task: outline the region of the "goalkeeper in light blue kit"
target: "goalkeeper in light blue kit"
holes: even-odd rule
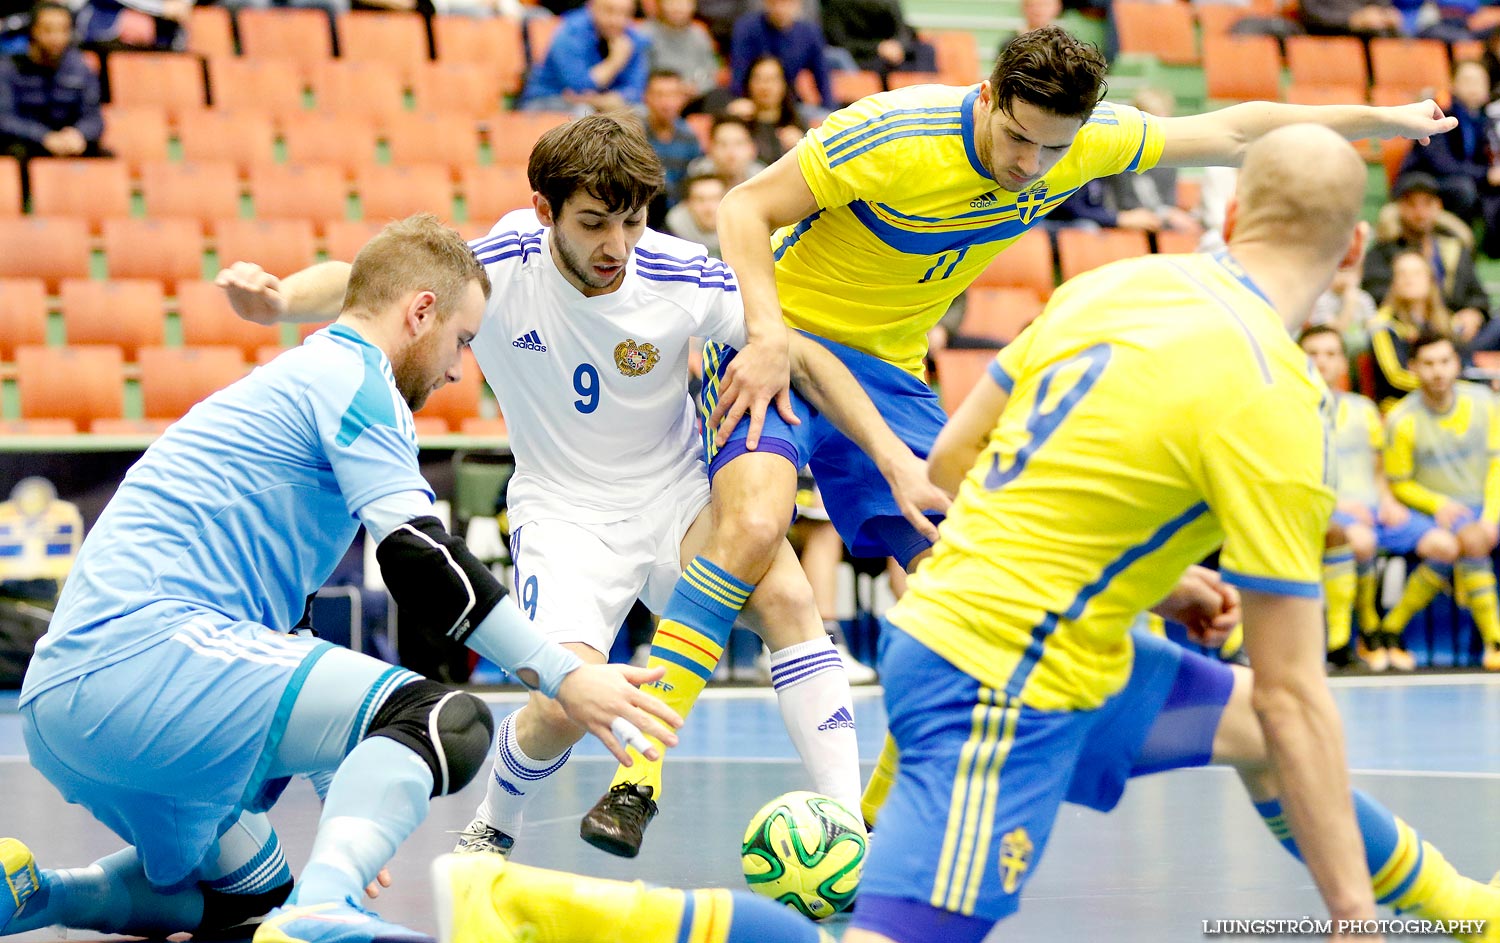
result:
[[[31,762],[72,802],[81,804],[131,846],[82,869],[42,870],[20,840],[0,840],[9,894],[0,894],[0,936],[54,925],[139,935],[225,930],[276,909],[255,932],[257,943],[415,943],[428,937],[384,921],[360,907],[360,895],[426,814],[430,798],[458,791],[484,766],[493,731],[489,711],[480,700],[366,656],[290,631],[305,620],[308,597],[327,579],[362,524],[378,544],[377,559],[407,628],[459,640],[547,694],[626,762],[625,740],[647,749],[642,731],[675,744],[676,714],[635,686],[661,678],[661,672],[587,664],[536,632],[488,572],[433,516],[433,494],[420,474],[412,414],[435,388],[459,378],[461,352],[477,333],[489,292],[488,278],[463,239],[428,215],[389,225],[358,254],[338,322],[189,411],[133,466],[87,540],[24,682],[19,706]],[[311,857],[296,887],[265,812],[297,773],[330,782]]]

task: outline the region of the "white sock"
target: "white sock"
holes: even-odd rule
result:
[[[497,731],[495,760],[487,784],[486,796],[476,813],[476,817],[514,837],[518,834],[524,809],[539,789],[543,781],[561,769],[571,754],[571,749],[551,760],[536,760],[527,755],[519,745],[514,732],[514,719],[519,710],[506,716],[501,722]]]
[[[784,723],[817,792],[830,796],[858,814],[862,792],[860,781],[858,749],[849,683],[841,660],[831,639],[825,636],[772,652],[770,658],[772,681]]]

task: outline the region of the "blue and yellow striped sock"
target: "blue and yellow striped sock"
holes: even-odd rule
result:
[[[1377,902],[1395,910],[1436,920],[1463,920],[1493,917],[1500,902],[1500,890],[1460,875],[1433,846],[1421,839],[1415,829],[1357,788],[1352,794],[1356,817],[1365,845],[1367,861]],[[1302,860],[1278,799],[1255,804],[1271,832],[1292,855]]]
[[[1357,584],[1356,603],[1359,630],[1362,636],[1369,637],[1380,630],[1380,619],[1376,603],[1378,594],[1378,576],[1373,560],[1357,562],[1356,567]]]
[[[701,556],[694,558],[683,571],[655,632],[647,668],[664,667],[663,679],[645,688],[685,718],[711,677],[726,644],[735,621],[754,588]],[[619,766],[613,784],[629,783],[650,785],[659,800],[662,786],[661,761],[651,762],[632,749],[632,767]]]
[[[1387,613],[1381,627],[1382,632],[1398,636],[1402,634],[1412,618],[1421,611],[1440,593],[1447,589],[1451,566],[1423,561],[1408,577],[1403,593],[1396,606]]]
[[[1326,549],[1323,556],[1323,583],[1326,612],[1327,636],[1327,652],[1342,651],[1350,642],[1354,607],[1357,591],[1357,578],[1353,551],[1346,545]]]
[[[1457,592],[1462,596],[1480,634],[1488,645],[1500,644],[1500,608],[1497,603],[1495,574],[1490,559],[1482,558],[1461,558],[1454,567],[1454,578]]]

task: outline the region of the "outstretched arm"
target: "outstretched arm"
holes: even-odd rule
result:
[[[1164,140],[1159,166],[1239,166],[1249,145],[1272,130],[1291,124],[1307,123],[1323,125],[1350,140],[1398,138],[1415,139],[1427,144],[1432,135],[1444,133],[1456,126],[1456,118],[1445,116],[1438,104],[1430,100],[1401,106],[1377,107],[1360,105],[1308,106],[1259,101],[1247,102],[1204,114],[1160,119]]]
[[[231,305],[240,317],[256,323],[268,325],[284,321],[303,322],[319,322],[332,320],[340,314],[352,267],[348,262],[330,261],[311,266],[281,280],[252,262],[236,262],[219,272],[214,283],[224,289]]]

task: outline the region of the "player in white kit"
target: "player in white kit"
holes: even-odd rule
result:
[[[535,209],[511,213],[472,247],[495,287],[473,349],[506,417],[517,468],[508,493],[516,602],[545,632],[589,662],[601,662],[636,597],[659,613],[670,605],[712,605],[750,589],[697,557],[711,530],[703,452],[687,388],[689,346],[695,336],[728,342],[746,335],[740,297],[733,273],[694,244],[644,228],[645,208],[662,183],[660,163],[637,127],[596,115],[550,131],[539,140],[529,162]],[[755,588],[746,613],[772,651],[783,717],[817,789],[856,807],[860,791],[854,726],[829,720],[853,715],[842,663],[823,630],[810,589],[789,546]],[[541,782],[561,768],[582,731],[541,696],[501,721],[488,794],[459,848],[509,852],[526,806]],[[796,373],[806,394],[861,441],[925,483],[924,466],[889,431],[837,359],[812,342],[795,346]],[[220,275],[240,313],[254,321],[319,319],[338,301],[348,268],[326,262],[280,282],[244,263]],[[682,713],[713,670],[733,622],[732,616],[712,635],[675,627],[682,654],[654,692]],[[616,853],[634,854],[660,792],[659,771],[644,783],[616,789],[602,803],[634,825],[634,842],[615,843],[585,822],[583,837]]]

